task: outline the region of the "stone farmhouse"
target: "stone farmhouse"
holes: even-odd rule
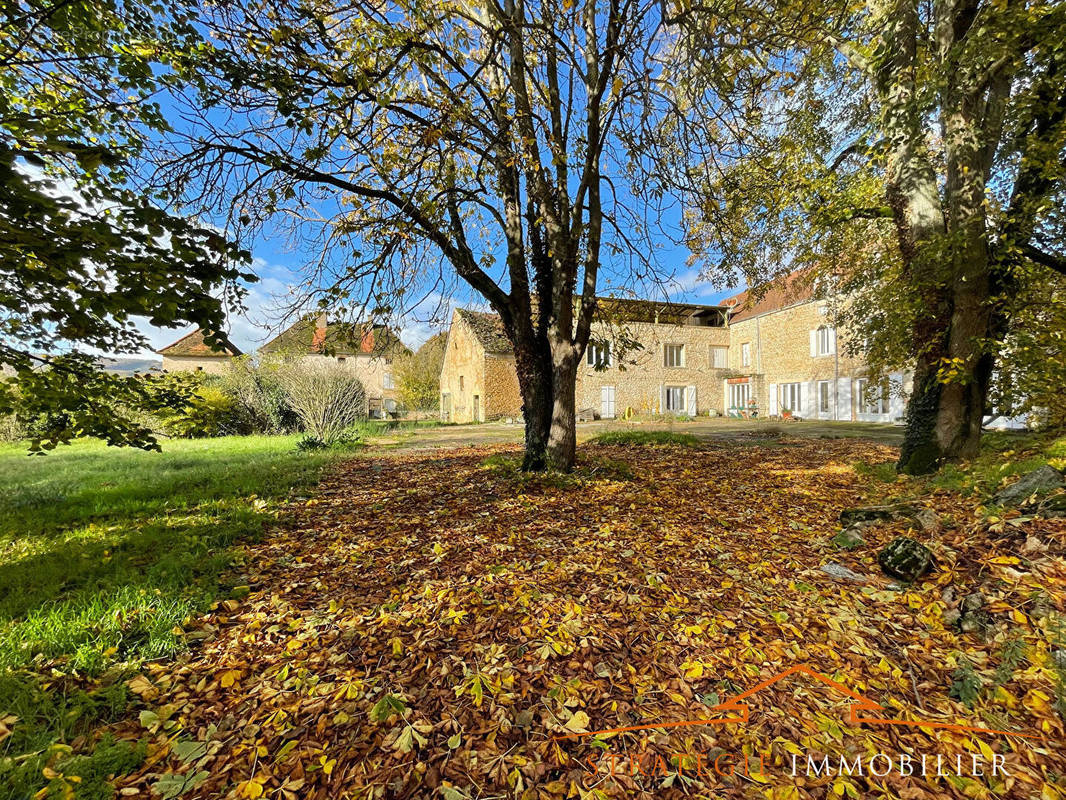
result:
[[[342,364],[354,372],[364,386],[367,397],[367,414],[372,417],[379,417],[398,411],[398,401],[392,368],[393,358],[409,351],[390,329],[383,325],[354,325],[346,323],[329,323],[325,313],[302,317],[257,350],[261,354],[290,356],[325,362],[330,361]],[[202,331],[195,331],[156,352],[163,356],[164,371],[201,371],[220,375],[229,369],[233,358],[241,354],[234,348],[229,347],[223,352],[213,351],[204,341]]]
[[[162,357],[162,369],[166,372],[204,372],[209,374],[220,375],[229,370],[232,359],[241,355],[241,351],[231,344],[226,344],[222,350],[216,350],[205,341],[203,331],[197,329],[183,336],[171,344],[154,352]]]
[[[892,422],[902,418],[910,375],[897,371],[880,391],[869,390],[864,361],[840,351],[828,302],[817,299],[809,282],[796,272],[760,295],[745,291],[715,306],[602,298],[577,381],[577,409],[580,417],[614,418],[632,415],[725,415]],[[497,315],[459,309],[453,314],[440,380],[440,414],[445,421],[464,422],[517,418],[521,416],[521,401],[512,349]]]

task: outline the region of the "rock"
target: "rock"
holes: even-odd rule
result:
[[[842,530],[835,535],[831,540],[832,544],[840,549],[853,549],[866,543],[862,536],[858,527],[850,527]]]
[[[942,591],[941,598],[945,604],[951,606],[955,605],[957,598],[957,590],[952,586],[948,586]]]
[[[985,628],[985,622],[981,615],[973,614],[963,614],[959,623],[960,630],[964,633],[973,633]]]
[[[840,522],[845,527],[851,527],[857,524],[892,520],[911,516],[918,511],[915,507],[903,504],[893,504],[891,505],[877,505],[846,509],[840,513]]]
[[[986,599],[979,591],[966,596],[962,601],[961,608],[964,613],[971,613],[981,610],[986,604]]]
[[[878,555],[878,561],[885,574],[912,583],[926,573],[932,566],[934,559],[932,551],[923,545],[908,537],[897,537],[884,548]]]
[[[945,610],[943,617],[945,625],[950,627],[958,623],[962,616],[962,614],[957,608],[950,608]]]
[[[912,518],[925,533],[934,533],[940,530],[941,525],[939,517],[936,512],[928,508],[922,508],[915,513]]]
[[[1061,473],[1049,465],[1045,465],[1024,475],[1016,482],[996,493],[991,499],[992,503],[999,506],[1017,506],[1034,494],[1043,494],[1066,486]]]
[[[839,564],[831,562],[820,567],[821,571],[838,580],[844,580],[860,584],[866,583],[866,578]]]
[[[905,519],[911,521],[924,532],[931,533],[940,530],[940,521],[936,512],[931,509],[904,503],[877,505],[847,509],[840,513],[840,521],[845,528],[876,524],[881,522]]]

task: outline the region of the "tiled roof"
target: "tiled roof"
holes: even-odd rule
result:
[[[158,355],[169,356],[187,356],[224,358],[241,355],[241,351],[224,338],[222,349],[215,349],[205,341],[204,333],[201,329],[196,329],[169,345],[155,351]]]
[[[723,301],[721,305],[734,309],[730,316],[730,322],[735,323],[767,313],[810,301],[814,296],[814,276],[810,269],[801,269],[771,281],[761,293],[753,290],[747,290]]]
[[[487,353],[511,353],[513,349],[512,345],[506,334],[502,320],[494,313],[478,312],[460,309],[456,312],[472,331]]]
[[[308,316],[299,320],[260,348],[260,352],[317,353],[324,352],[334,355],[348,355],[381,353],[405,348],[388,327],[383,325],[360,325],[349,323],[328,323],[323,334],[316,316]]]

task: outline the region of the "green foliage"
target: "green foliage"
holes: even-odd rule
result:
[[[76,777],[77,797],[109,799],[115,795],[108,782],[110,776],[128,773],[143,764],[146,753],[145,743],[116,742],[106,735],[77,754],[72,753],[67,743],[81,737],[89,737],[95,728],[120,719],[128,710],[131,700],[124,683],[118,682],[88,690],[64,683],[47,688],[41,678],[29,672],[0,672],[0,707],[19,719],[5,743],[6,753],[16,757],[0,757],[0,800],[25,800],[46,785],[60,797],[64,785],[75,785],[70,776]],[[41,774],[46,766],[60,776],[49,780]]]
[[[71,344],[113,353],[134,352],[148,346],[130,318],[140,315],[165,328],[194,322],[213,332],[222,329],[226,310],[216,296],[225,284],[231,305],[239,300],[238,279],[255,280],[240,269],[250,256],[229,244],[214,228],[169,213],[131,185],[129,166],[150,136],[168,126],[152,96],[168,78],[156,59],[164,52],[195,47],[200,36],[182,12],[159,14],[159,8],[141,4],[74,0],[57,6],[16,0],[5,5],[5,25],[0,31],[0,364],[14,368],[28,417],[46,416],[41,439],[48,447],[81,436],[98,436],[113,444],[153,445],[151,430],[109,413],[119,398],[134,399],[143,390],[134,380],[104,375],[90,358],[66,354]],[[12,387],[0,387],[0,417],[12,411]]]
[[[952,684],[949,690],[949,696],[961,701],[968,707],[972,708],[974,704],[979,698],[983,684],[981,679],[969,661],[963,657],[959,659],[959,663],[952,675]]]
[[[176,382],[180,385],[190,385],[195,387],[189,392],[187,401],[174,408],[166,409],[159,414],[162,429],[169,437],[186,438],[199,438],[248,433],[250,426],[242,416],[236,400],[218,385],[210,383],[198,373],[176,373],[155,379],[162,385]]]
[[[688,447],[694,447],[700,445],[700,440],[695,436],[690,434],[667,431],[610,431],[597,435],[592,441],[599,444],[612,445],[634,445],[638,446],[651,445],[672,445]]]
[[[897,478],[896,466],[894,462],[881,462],[872,464],[864,461],[854,463],[853,468],[857,474],[867,477],[874,481],[885,483],[892,483],[896,482]]]
[[[415,353],[401,356],[394,361],[393,368],[398,396],[402,407],[411,410],[423,411],[437,408],[439,404],[440,377],[444,356],[444,349],[447,343],[447,334],[439,333],[425,342]]]
[[[280,361],[270,358],[255,360],[248,356],[243,356],[232,361],[230,370],[221,377],[219,386],[236,402],[239,414],[246,423],[250,433],[274,434],[292,433],[300,429],[300,421],[277,378],[277,371],[280,367]]]

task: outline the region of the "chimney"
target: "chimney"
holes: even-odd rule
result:
[[[325,343],[327,324],[327,313],[324,311],[319,313],[316,319],[316,324],[313,336],[311,347],[312,352],[318,352],[322,350]]]

